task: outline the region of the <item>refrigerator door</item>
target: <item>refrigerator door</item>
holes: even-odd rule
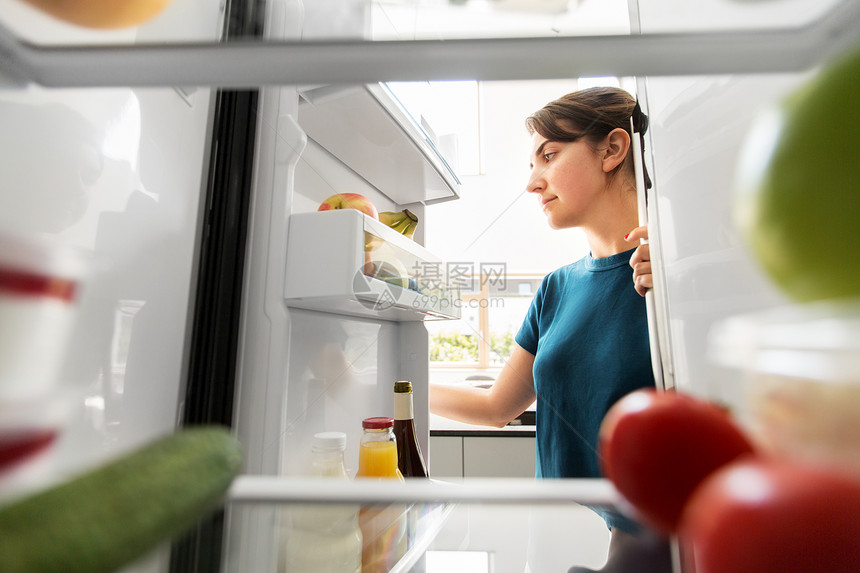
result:
[[[708,340],[712,325],[726,317],[782,304],[788,301],[765,276],[748,251],[733,219],[733,192],[738,164],[746,151],[743,147],[754,120],[808,78],[813,70],[795,73],[652,76],[639,79],[639,96],[651,118],[645,151],[654,183],[650,230],[655,271],[656,294],[662,307],[661,324],[665,329],[663,359],[678,388],[705,396],[736,408],[744,398],[739,374],[717,366],[709,355]],[[637,24],[643,34],[663,32],[692,24],[684,21],[684,2],[653,2],[639,1]],[[746,25],[766,28],[775,24],[774,15],[783,19],[799,17],[739,5],[734,10],[744,11]],[[728,21],[732,11],[717,11],[714,6],[714,27]]]

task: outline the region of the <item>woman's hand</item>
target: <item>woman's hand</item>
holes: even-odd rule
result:
[[[646,243],[642,243],[638,247],[630,259],[630,265],[633,269],[633,276],[634,288],[641,296],[645,296],[646,292],[653,287],[652,275],[650,257],[650,246]],[[634,242],[648,239],[648,231],[647,226],[639,226],[632,231],[624,238],[629,242]]]

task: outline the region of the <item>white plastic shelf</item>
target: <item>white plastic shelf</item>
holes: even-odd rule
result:
[[[42,46],[18,37],[0,23],[0,82],[15,84],[36,83],[46,87],[173,86],[187,85],[244,88],[267,85],[322,85],[390,81],[551,79],[590,76],[658,76],[805,71],[859,43],[860,2],[843,0],[826,13],[809,22],[791,28],[672,32],[622,35],[371,41],[364,40],[204,42],[94,45],[86,46]],[[780,10],[780,3],[774,3],[773,10]]]
[[[372,480],[359,480],[345,481],[336,485],[313,478],[242,475],[235,479],[227,496],[228,503],[245,504],[297,503],[473,503],[506,505],[521,504],[529,505],[574,503],[612,508],[622,507],[620,496],[611,482],[602,478],[573,478],[553,480],[536,480],[532,478],[471,478],[460,480],[409,480],[394,487],[388,482]]]
[[[300,89],[301,103],[299,110],[299,122],[306,134],[399,205],[418,202],[426,204],[459,198],[459,180],[428,134],[406,110],[396,97],[384,84],[374,83],[363,85],[337,85]]]
[[[461,309],[458,289],[437,280],[445,264],[419,244],[354,208],[295,214],[290,216],[285,297],[289,307],[394,321],[421,321],[429,318],[444,319],[459,319]]]

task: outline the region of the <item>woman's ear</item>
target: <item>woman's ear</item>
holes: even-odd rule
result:
[[[619,128],[615,128],[607,136],[607,145],[603,150],[602,161],[603,171],[607,173],[611,172],[623,162],[627,155],[628,150],[630,146],[630,137],[626,130]]]

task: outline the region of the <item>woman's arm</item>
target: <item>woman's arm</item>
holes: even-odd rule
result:
[[[646,292],[653,287],[652,274],[650,256],[650,248],[648,244],[640,244],[631,257],[630,262],[630,266],[634,269],[633,276],[634,288],[641,296],[645,296]],[[647,226],[641,226],[631,231],[625,238],[628,242],[632,242],[648,239],[648,230]]]
[[[437,415],[467,423],[489,426],[502,427],[526,410],[535,400],[535,396],[532,369],[535,356],[515,343],[514,349],[494,384],[489,389],[435,384],[430,384],[429,401],[430,411]]]

